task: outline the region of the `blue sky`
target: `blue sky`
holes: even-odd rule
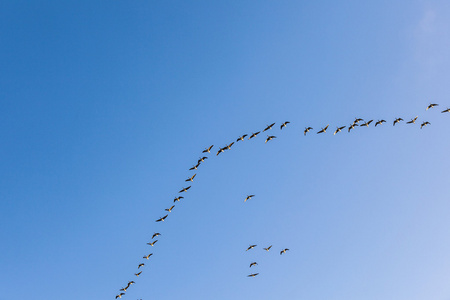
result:
[[[449,140],[450,116],[439,112],[450,105],[450,3],[446,1],[314,1],[187,1],[5,1],[0,2],[0,254],[0,299],[113,299],[130,279],[136,281],[123,299],[336,299],[443,299],[450,300],[450,263]],[[269,133],[278,137],[265,145],[266,133],[234,145],[231,150],[216,157],[215,152],[200,167],[191,188],[164,223],[155,223],[193,173],[189,170],[206,146],[223,147],[242,135],[258,131],[274,121],[276,125]],[[333,136],[336,126],[348,125],[357,117],[389,121],[381,127],[360,128]],[[416,116],[432,125],[420,130],[418,125],[390,125],[395,117],[410,119]],[[154,252],[138,279],[134,275],[143,255]],[[162,232],[155,247],[146,246],[154,232]],[[315,127],[312,134],[303,137],[304,126]],[[323,135],[313,133],[328,124],[331,128]],[[424,111],[429,102],[439,103],[440,107]],[[281,132],[278,127],[283,121],[292,122]],[[261,248],[272,244],[274,250],[266,254]],[[282,247],[291,249],[285,256],[278,255]],[[253,261],[260,263],[253,270],[247,266]],[[261,273],[255,278],[245,277],[254,271]],[[259,245],[255,250],[244,251],[251,244]],[[247,194],[257,195],[244,204]]]

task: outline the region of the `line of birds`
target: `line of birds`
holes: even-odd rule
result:
[[[236,141],[229,144],[223,147],[218,149],[216,156],[223,152],[230,149],[236,142],[243,141],[248,136],[248,140],[255,138],[262,131],[258,131],[251,134],[252,135],[245,134],[237,138]],[[356,118],[348,127],[348,133],[357,126],[362,127],[369,127],[373,120],[364,121],[362,118]],[[131,285],[135,283],[134,281],[129,281],[126,286],[120,289],[120,293],[116,295],[116,299],[122,297]],[[203,156],[198,159],[196,164],[188,170],[198,170],[199,166],[209,157]],[[159,232],[153,234],[152,241],[146,243],[152,247],[158,242],[155,238],[161,235]],[[338,126],[334,132],[335,135],[347,127],[345,126]],[[190,185],[182,188],[178,193],[186,193],[191,187]],[[202,153],[210,153],[214,145],[211,145],[203,150]],[[330,124],[322,128],[316,134],[326,133],[326,132]],[[415,124],[419,116],[416,116],[405,124]],[[266,143],[276,138],[274,135],[268,135],[264,143]],[[401,118],[395,118],[392,125],[394,126],[404,120]],[[186,182],[193,182],[197,174],[196,173],[184,181]],[[426,107],[426,111],[439,105],[439,104],[431,103]],[[168,216],[166,213],[164,216],[157,219],[156,222],[164,222]],[[266,126],[262,133],[272,129],[275,123]],[[382,119],[375,122],[375,127],[386,122],[386,120]],[[423,121],[420,126],[421,130],[425,126],[430,125],[429,121]],[[285,121],[280,126],[280,130],[286,127],[291,122]],[[164,210],[170,214],[175,207],[175,205],[173,205]],[[178,202],[185,197],[179,196],[173,199],[173,203]],[[310,127],[305,127],[304,134],[305,135],[314,128]],[[244,201],[245,202],[256,196],[254,195],[247,195]],[[148,254],[143,256],[143,259],[149,260],[153,253]],[[290,250],[286,248],[280,251],[280,256]],[[443,113],[450,113],[450,107],[440,112]],[[138,265],[138,270],[146,265],[143,262]],[[249,277],[255,277],[260,273],[254,273],[247,276]],[[246,251],[253,249],[257,245],[251,245]],[[134,274],[137,278],[142,272],[142,270]],[[250,268],[258,264],[255,262],[251,262]],[[272,246],[262,249],[269,251]]]
[[[259,264],[255,261],[250,263],[249,268],[251,268],[258,265]],[[280,251],[280,255],[285,254],[285,253],[290,250],[287,248],[285,248]],[[247,277],[255,277],[260,274],[258,273],[254,273],[247,275]],[[248,251],[258,246],[256,245],[251,245],[245,250]],[[268,252],[272,247],[272,245],[262,249],[266,251]]]

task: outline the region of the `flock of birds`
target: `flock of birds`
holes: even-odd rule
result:
[[[230,149],[236,142],[243,141],[248,135],[248,140],[255,138],[262,131],[258,131],[251,134],[252,135],[245,134],[236,139],[236,141],[218,149],[216,156]],[[349,132],[357,127],[369,127],[374,120],[368,120],[366,121],[361,118],[356,118],[347,128]],[[132,281],[129,281],[126,286],[120,289],[120,293],[116,295],[115,299],[124,297],[126,291],[136,282]],[[163,217],[158,218],[155,222],[164,222],[175,207],[175,204],[164,210],[166,213]],[[209,157],[203,156],[198,159],[196,164],[188,170],[197,170],[199,167]],[[153,247],[158,241],[156,238],[162,234],[157,232],[152,235],[151,241],[146,244]],[[139,270],[134,274],[137,278],[142,272],[141,268],[145,267],[145,263],[139,263],[137,269]],[[339,133],[346,128],[346,126],[337,126],[334,135]],[[418,115],[405,123],[407,124],[416,124],[418,117]],[[191,188],[191,184],[188,186],[183,188],[177,193],[186,193]],[[329,126],[329,124],[319,130],[317,134],[327,133],[326,132]],[[214,146],[213,144],[203,150],[202,153],[210,153]],[[197,174],[195,173],[184,181],[186,182],[193,182]],[[426,108],[426,111],[440,105],[439,104],[430,103]],[[399,117],[393,120],[393,126],[405,120]],[[305,136],[314,128],[306,126],[303,132]],[[268,135],[264,142],[266,143],[276,138],[274,135]],[[376,127],[387,122],[383,119],[377,121],[374,126]],[[420,129],[431,124],[429,121],[423,121],[420,126]],[[173,203],[178,202],[185,198],[182,196],[178,196],[173,199]],[[272,129],[275,123],[266,126],[262,133]],[[291,122],[287,121],[280,125],[280,130],[286,127]],[[143,256],[143,260],[148,260],[154,253],[150,253]],[[254,195],[247,195],[243,202],[245,202],[256,196]],[[289,249],[285,248],[280,251],[280,255],[285,254]],[[256,277],[260,273],[253,273],[246,276],[248,277]],[[251,262],[249,266],[251,268],[259,264],[256,262]],[[254,248],[258,245],[251,245],[245,250],[248,251]],[[443,113],[450,113],[450,107],[440,112]],[[262,249],[268,252],[272,247],[272,245]]]

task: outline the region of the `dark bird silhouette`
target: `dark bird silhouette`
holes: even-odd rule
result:
[[[268,130],[272,129],[272,127],[273,127],[275,123],[270,124],[272,125],[267,125],[267,127],[262,131],[264,132]]]
[[[272,245],[268,246],[270,247],[264,248],[263,247],[264,250],[269,251],[271,249]]]
[[[141,266],[142,267],[146,264],[142,263],[138,265],[138,270]]]
[[[125,293],[121,293],[117,295],[116,295],[115,299],[120,298],[122,298],[123,295],[125,295]]]
[[[349,132],[356,127],[359,126],[358,124],[354,123],[352,124],[348,127],[348,132]]]
[[[281,252],[280,250],[280,255],[284,254],[282,253],[287,253],[285,252],[289,250],[290,249],[287,248],[283,249]]]
[[[372,121],[374,120],[369,120],[369,121],[364,123],[358,126],[360,126],[360,127],[364,126],[369,127],[370,123],[374,122]]]
[[[401,118],[396,118],[393,123],[393,126],[395,126],[395,124],[401,122],[399,121],[403,121],[403,119]]]
[[[265,143],[266,143],[271,140],[277,137],[275,136],[268,136],[266,140],[265,139]]]
[[[243,141],[246,136],[247,136],[249,135],[245,134],[241,136],[236,140],[236,142],[241,141]]]
[[[132,284],[136,283],[133,281],[129,281],[127,285],[127,288],[129,288]]]
[[[247,195],[247,196],[244,201],[245,203],[248,199],[249,200],[256,195]]]
[[[169,215],[164,215],[166,216],[159,218],[161,219],[156,220],[156,222],[164,221],[167,217]]]
[[[318,130],[317,134],[321,133],[325,133],[328,127],[329,127],[329,123],[327,126],[323,128],[319,131]]]
[[[217,151],[216,155],[217,157],[220,153],[224,152],[225,148],[219,148],[218,153]]]
[[[287,121],[285,122],[280,126],[280,130],[282,130],[285,126],[286,128],[287,124],[291,123],[288,121]]]
[[[164,210],[170,212],[171,212],[175,206],[176,205],[173,205],[169,208]]]
[[[186,192],[187,192],[187,189],[188,191],[191,187],[192,186],[187,186],[189,187],[183,188],[183,189],[179,191],[179,193]]]
[[[418,116],[416,116],[416,117],[405,123],[408,124],[415,124],[416,119],[417,121]]]
[[[173,202],[175,203],[177,200],[179,203],[180,199],[181,199],[185,198],[183,196],[179,196],[179,197],[174,198]]]
[[[202,151],[202,153],[210,153],[210,151],[213,147],[215,145],[211,145],[211,146]]]
[[[449,113],[450,112],[450,108],[446,108],[448,109],[442,111],[441,113]]]
[[[133,274],[138,277],[139,277],[139,276],[142,272],[141,270],[140,272]]]
[[[152,239],[154,239],[156,237],[162,235],[159,233],[155,233],[152,235]]]
[[[252,249],[258,245],[250,245],[247,249],[246,251],[250,250],[251,249]]]
[[[337,128],[334,133],[335,136],[337,133],[342,131],[342,129],[343,129],[347,126],[343,126],[341,127],[337,127]]]
[[[199,168],[200,162],[198,162],[198,163],[189,169],[190,170],[197,170],[198,166]]]
[[[151,255],[152,257],[153,253],[151,253],[145,256],[142,257],[146,259],[148,260]]]
[[[120,289],[120,291],[126,292],[127,288],[128,290],[128,285],[127,287],[123,288]]]
[[[251,268],[253,266],[258,265],[257,262],[252,262],[249,267]]]
[[[153,247],[156,242],[158,242],[158,240],[154,240],[153,242],[146,243],[149,245]]]
[[[189,181],[193,182],[194,177],[195,179],[196,174],[193,175],[193,176],[185,180],[186,182]]]
[[[439,104],[431,104],[431,102],[429,106],[427,106],[426,110],[427,110],[436,106],[439,106]]]
[[[314,128],[310,127],[305,127],[304,134],[306,137],[306,133],[307,133]]]
[[[422,123],[420,128],[422,129],[424,126],[431,125],[430,122],[427,121]]]
[[[260,132],[261,131],[257,131],[259,132],[253,133],[252,134],[249,138],[249,140],[252,139],[252,138],[257,136]]]
[[[382,120],[380,120],[375,123],[375,127],[378,125],[382,125],[382,123],[386,122],[384,119]]]
[[[255,274],[251,274],[246,277],[254,277],[258,275],[260,273],[253,273]]]
[[[354,122],[353,123],[353,124],[357,124],[362,121],[364,120],[361,118],[355,118]]]
[[[198,163],[203,162],[207,159],[209,158],[207,157],[201,157],[198,159]]]
[[[223,148],[226,148],[226,150],[230,150],[232,145],[235,143],[233,142],[228,145]]]

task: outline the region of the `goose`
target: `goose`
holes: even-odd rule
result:
[[[156,222],[164,221],[167,217],[169,215],[164,215],[166,216],[159,218],[161,219],[156,220]]]
[[[427,110],[436,106],[439,106],[439,104],[431,104],[431,102],[429,106],[427,106],[426,110]]]
[[[249,135],[245,134],[241,136],[236,140],[236,142],[241,141],[243,141],[246,136],[247,136]]]
[[[360,126],[360,127],[364,126],[369,127],[370,123],[374,122],[372,121],[374,120],[370,120],[366,122],[358,126]]]
[[[249,265],[250,269],[252,266],[258,265],[257,262],[253,262]]]
[[[162,234],[158,233],[154,233],[152,236],[152,240],[153,239],[156,237],[160,236]]]
[[[146,264],[142,263],[138,265],[138,270],[141,266],[142,267]]]
[[[151,253],[145,256],[142,257],[146,259],[148,260],[151,255],[152,257],[153,253]]]
[[[327,126],[323,128],[318,132],[317,133],[317,134],[321,133],[325,133],[329,125],[329,123]]]
[[[349,132],[356,127],[359,126],[358,124],[354,123],[352,124],[348,127],[348,132]]]
[[[197,170],[198,166],[199,168],[200,163],[198,161],[198,163],[189,169],[190,170]]]
[[[256,195],[247,195],[247,196],[244,201],[245,202],[255,196]]]
[[[430,122],[427,121],[422,123],[420,128],[422,129],[424,126],[431,125]]]
[[[417,121],[418,116],[416,116],[416,117],[405,123],[408,124],[415,124],[416,119]]]
[[[287,121],[285,122],[280,126],[280,130],[282,130],[285,126],[286,128],[287,124],[291,123],[288,121]]]
[[[264,248],[262,249],[268,251],[271,249],[272,245],[268,246],[270,247]]]
[[[224,148],[226,148],[226,150],[230,150],[231,146],[235,143],[233,141],[232,143],[228,145]]]
[[[193,175],[193,176],[185,180],[186,182],[189,181],[193,182],[194,177],[195,179],[196,174]]]
[[[334,135],[337,135],[335,134],[342,131],[342,129],[343,129],[347,126],[343,126],[341,127],[335,127],[337,128],[335,132],[334,131]]]
[[[395,126],[395,124],[401,122],[399,121],[403,121],[403,119],[401,118],[396,118],[393,123],[393,126]]]
[[[447,108],[447,109],[441,112],[442,113],[449,113],[450,112],[450,108]]]
[[[171,212],[175,206],[176,205],[173,205],[169,208],[164,210],[170,212]]]
[[[201,152],[203,153],[210,153],[210,151],[214,145],[209,146],[211,147],[205,148],[206,149]]]
[[[267,127],[262,131],[264,132],[268,130],[272,129],[272,128],[275,123],[270,124],[272,125],[267,125]]]
[[[149,245],[153,247],[156,242],[158,242],[158,240],[155,240],[155,241],[147,243]]]
[[[188,191],[191,187],[192,186],[187,186],[189,187],[183,188],[183,189],[179,191],[179,193],[186,192],[187,192],[187,189]]]
[[[361,118],[355,118],[354,122],[353,123],[353,124],[357,124],[362,121],[364,120]]]
[[[133,281],[129,281],[127,285],[127,288],[129,288],[132,284],[136,283]]]
[[[265,143],[266,143],[271,140],[277,137],[275,136],[268,136],[266,140],[265,139]]]
[[[173,202],[175,203],[177,200],[179,203],[180,199],[181,199],[185,198],[183,196],[179,196],[179,197],[174,198]]]
[[[287,253],[285,252],[289,250],[290,249],[287,248],[283,249],[281,252],[280,250],[280,255],[284,254],[282,253]]]
[[[377,125],[382,125],[382,123],[387,122],[383,119],[382,120],[378,120],[375,124],[375,128]]]
[[[249,138],[249,140],[252,139],[252,138],[257,136],[260,132],[261,131],[257,131],[259,132],[253,133],[252,134]]]
[[[260,273],[253,273],[255,274],[251,274],[246,277],[254,277],[258,275]]]
[[[250,250],[251,249],[252,249],[258,245],[250,245],[247,249],[246,251]]]
[[[217,151],[216,155],[217,157],[220,153],[224,152],[225,148],[219,148],[218,153]]]
[[[115,299],[120,298],[122,298],[123,295],[125,295],[125,293],[121,293],[117,295],[116,295]]]
[[[120,291],[126,292],[127,288],[128,290],[128,285],[127,287],[123,288],[120,289]]]
[[[203,162],[207,159],[209,158],[207,157],[201,157],[198,159],[198,163]]]
[[[142,272],[141,270],[140,272],[133,274],[138,277],[139,277],[139,276]]]
[[[304,134],[306,137],[306,133],[307,133],[314,128],[311,127],[307,127],[307,129],[305,126]]]

